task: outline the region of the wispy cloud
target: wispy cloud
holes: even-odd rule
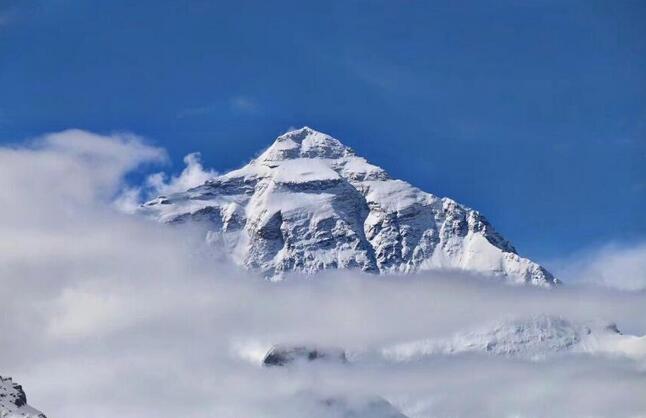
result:
[[[575,283],[582,283],[618,289],[625,290],[646,290],[646,242],[640,242],[631,244],[610,243],[602,247],[579,252],[555,263],[559,271],[559,276]]]
[[[218,106],[213,104],[209,105],[194,107],[187,108],[180,110],[177,114],[177,118],[181,119],[212,114],[218,111]]]
[[[201,162],[201,154],[196,152],[186,155],[183,160],[186,165],[180,174],[168,176],[165,172],[159,172],[148,175],[143,185],[124,188],[115,201],[115,206],[125,213],[135,213],[143,198],[144,200],[162,195],[167,195],[178,192],[187,190],[203,184],[208,180],[217,176],[219,174],[214,170],[204,168]]]
[[[243,113],[250,113],[252,114],[260,112],[260,107],[257,101],[251,97],[245,96],[236,96],[230,99],[230,106],[232,110]]]
[[[230,98],[225,101],[220,101],[201,106],[191,107],[183,109],[177,113],[177,118],[180,119],[195,117],[200,117],[212,115],[218,112],[225,112],[227,111],[239,114],[257,114],[262,110],[257,100],[249,96],[239,95]]]

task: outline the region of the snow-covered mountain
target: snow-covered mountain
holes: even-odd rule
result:
[[[370,350],[347,352],[340,348],[309,346],[274,345],[267,353],[262,361],[262,366],[302,366],[313,362],[320,363],[350,364],[354,363],[415,362],[438,356],[472,353],[506,357],[527,360],[543,360],[551,356],[571,353],[620,356],[643,362],[646,358],[646,336],[625,335],[612,323],[595,321],[577,322],[556,316],[540,315],[531,317],[501,320],[485,324],[473,329],[458,332],[445,338],[435,338],[410,341]]]
[[[407,342],[383,349],[381,355],[386,359],[394,361],[414,361],[438,354],[481,353],[526,359],[539,359],[559,353],[579,353],[616,355],[641,360],[646,359],[646,338],[622,334],[614,324],[597,322],[579,323],[559,317],[543,315],[534,317],[502,321],[482,326],[477,329],[458,333],[446,339],[430,339]]]
[[[0,417],[7,418],[46,418],[44,414],[28,405],[25,392],[19,384],[13,382],[11,378],[5,378],[0,375]]]
[[[517,254],[513,246],[498,233],[480,213],[448,198],[441,198],[422,191],[404,181],[391,178],[384,170],[368,162],[338,140],[326,134],[305,127],[279,136],[271,146],[256,159],[243,167],[212,179],[197,187],[182,192],[156,198],[142,205],[141,211],[163,222],[174,223],[190,221],[206,223],[209,241],[223,246],[236,263],[247,268],[260,271],[271,278],[292,271],[310,273],[329,268],[359,269],[368,272],[408,272],[439,269],[460,269],[503,277],[512,282],[548,286],[557,282],[545,268]]]

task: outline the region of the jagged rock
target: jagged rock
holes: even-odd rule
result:
[[[163,222],[172,223],[191,221],[205,223],[209,229],[208,240],[223,247],[237,264],[274,278],[291,271],[310,273],[329,268],[353,269],[377,273],[404,272],[441,269],[459,269],[503,277],[514,283],[529,283],[541,286],[551,286],[557,281],[545,268],[517,254],[513,246],[499,234],[481,214],[448,198],[440,198],[422,191],[403,181],[393,179],[381,168],[371,164],[334,138],[306,127],[283,134],[260,156],[242,168],[214,178],[199,186],[186,191],[156,198],[142,205],[141,211]]]
[[[329,348],[325,349],[302,346],[274,346],[267,354],[263,360],[263,365],[268,367],[275,366],[285,366],[297,362],[330,361],[343,363],[347,362],[346,356],[344,350]]]
[[[22,386],[12,381],[12,379],[0,376],[0,417],[7,418],[46,418],[43,413],[33,408],[27,404],[27,398]]]

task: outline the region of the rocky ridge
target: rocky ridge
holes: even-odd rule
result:
[[[46,418],[44,414],[28,405],[26,395],[21,385],[14,382],[11,378],[0,376],[0,417],[7,418]]]

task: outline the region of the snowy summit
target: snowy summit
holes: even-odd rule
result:
[[[480,213],[448,198],[441,198],[421,190],[404,181],[391,178],[383,169],[370,163],[333,137],[304,126],[279,136],[271,146],[256,159],[241,168],[209,180],[200,186],[166,196],[160,196],[144,204],[140,210],[163,222],[174,223],[190,221],[204,223],[209,227],[208,240],[226,249],[237,264],[273,277],[292,271],[310,273],[329,268],[355,269],[377,273],[389,273],[444,269],[466,270],[504,278],[514,283],[528,283],[541,286],[551,286],[557,281],[545,268],[517,254],[513,246],[498,233]]]

